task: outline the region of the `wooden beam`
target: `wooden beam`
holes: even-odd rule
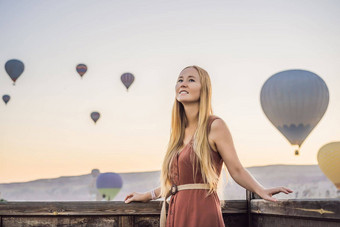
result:
[[[340,199],[315,199],[301,200],[297,199],[291,200],[279,200],[278,202],[274,202],[266,201],[262,199],[255,199],[251,201],[251,214],[262,214],[277,215],[294,217],[326,219],[340,220]]]
[[[0,203],[0,216],[4,216],[27,215],[27,216],[36,215],[58,216],[65,215],[121,215],[125,216],[128,215],[160,215],[162,201],[153,201],[146,203],[138,202],[134,202],[127,204],[122,201],[85,201],[83,202],[12,202]],[[247,213],[246,200],[227,200],[225,205],[222,209],[222,213]]]

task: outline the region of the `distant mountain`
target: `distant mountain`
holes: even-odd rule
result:
[[[276,198],[284,199],[307,198],[335,198],[337,195],[336,187],[326,177],[322,172],[317,165],[272,165],[268,166],[249,167],[247,169],[259,183],[266,187],[283,186],[287,187],[295,191],[289,195],[283,194],[275,195]],[[29,182],[0,184],[0,197],[8,201],[89,201],[100,200],[95,187],[95,178],[90,174],[77,176],[67,176],[51,179],[41,179]],[[128,193],[135,191],[138,192],[145,192],[150,190],[159,186],[160,171],[154,171],[150,172],[119,173],[123,180],[123,187],[114,200],[118,201],[122,201]],[[228,181],[226,184],[226,171],[222,170],[219,192],[218,193],[221,200],[225,200],[245,199],[245,189],[240,186],[228,175]]]

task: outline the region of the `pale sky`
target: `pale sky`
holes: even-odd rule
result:
[[[169,138],[171,111],[175,95],[174,91],[176,80],[182,68],[189,65],[199,65],[208,71],[212,80],[214,114],[222,118],[230,129],[239,158],[245,167],[278,164],[317,164],[316,156],[319,148],[327,143],[340,140],[340,18],[340,2],[336,0],[228,1],[150,1],[94,1],[83,0],[65,1],[23,1],[1,0],[0,5],[0,65],[0,94],[10,94],[11,99],[7,106],[0,99],[0,183],[24,181],[53,177],[87,174],[94,168],[99,168],[101,172],[127,172],[160,170]],[[272,74],[289,69],[304,69],[318,74],[327,84],[330,94],[329,106],[324,116],[305,141],[298,156],[294,156],[294,149],[264,115],[260,102],[260,91],[263,84]],[[25,70],[14,87],[4,68],[5,63],[11,59],[20,59],[25,65]],[[125,72],[132,72],[136,78],[128,93],[120,80],[120,75]],[[88,71],[81,80],[74,67],[81,62],[88,66]],[[101,117],[95,125],[89,116],[92,111],[100,111]]]

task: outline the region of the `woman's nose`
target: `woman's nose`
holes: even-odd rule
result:
[[[187,83],[186,82],[182,82],[181,86],[179,87],[187,87]]]

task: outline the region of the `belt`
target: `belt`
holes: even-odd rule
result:
[[[166,210],[166,206],[167,200],[170,195],[175,195],[178,191],[192,189],[210,189],[209,184],[186,184],[182,185],[173,185],[167,194],[162,205],[161,215],[160,220],[160,227],[165,227],[166,225],[166,215],[167,211]]]

